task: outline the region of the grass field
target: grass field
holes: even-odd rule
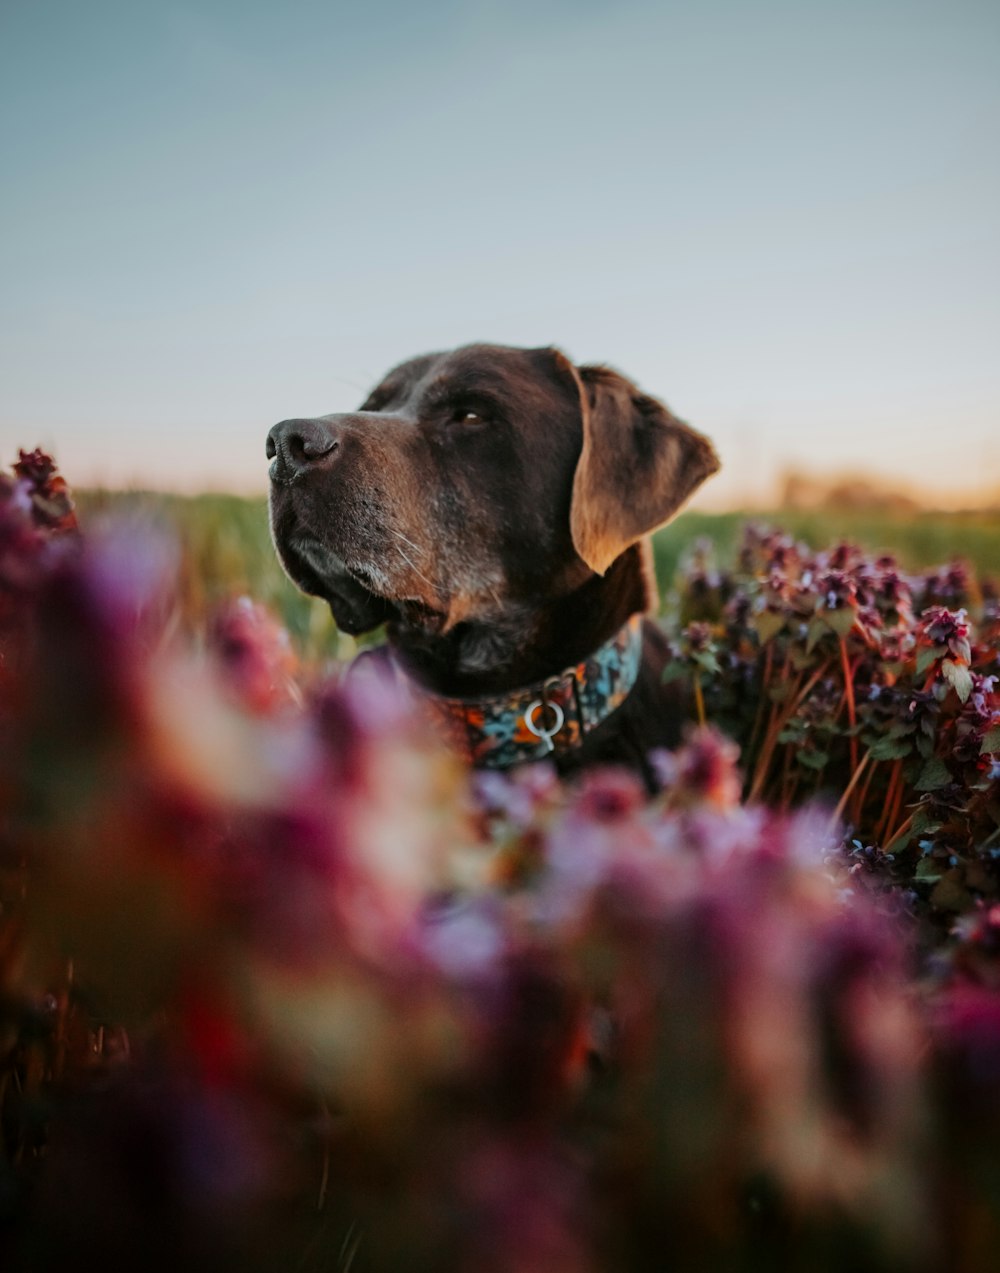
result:
[[[705,536],[716,545],[721,565],[731,559],[743,525],[749,520],[779,526],[817,550],[844,538],[870,552],[888,551],[897,557],[905,570],[916,571],[936,566],[958,557],[967,560],[981,578],[1000,578],[1000,514],[925,512],[916,517],[881,513],[876,510],[810,511],[779,509],[764,514],[687,512],[657,534],[655,541],[658,574],[662,586],[668,585],[685,550],[694,539]]]
[[[271,546],[265,499],[225,495],[175,496],[155,493],[79,492],[76,499],[85,525],[104,514],[130,512],[175,528],[183,550],[182,590],[186,613],[196,619],[213,601],[245,592],[272,608],[287,626],[298,646],[308,657],[352,654],[355,642],[337,633],[326,605],[302,595],[283,574]],[[877,511],[807,512],[785,509],[766,514],[687,512],[657,534],[654,543],[657,570],[662,594],[668,595],[680,561],[696,539],[708,539],[715,545],[720,566],[731,560],[743,525],[748,519],[780,526],[816,549],[844,537],[869,551],[895,553],[905,569],[916,571],[962,557],[971,563],[980,579],[1000,578],[1000,515],[928,513],[916,517],[881,514]]]

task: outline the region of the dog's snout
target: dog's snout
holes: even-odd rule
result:
[[[339,448],[339,440],[335,428],[325,422],[314,419],[290,419],[275,425],[268,433],[266,444],[266,457],[276,462],[272,467],[272,475],[276,481],[288,480]]]

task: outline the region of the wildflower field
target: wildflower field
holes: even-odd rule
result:
[[[542,762],[506,776],[467,774],[384,684],[345,673],[353,645],[278,573],[259,501],[161,502],[161,525],[97,494],[74,504],[47,456],[24,452],[0,484],[0,1261],[3,1269],[405,1270],[540,1273],[991,1270],[1000,1246],[1000,603],[990,576],[1000,531],[987,523],[962,524],[966,562],[948,560],[953,525],[895,527],[862,550],[812,524],[773,530],[688,514],[657,539],[675,677],[688,685],[692,719],[684,747],[655,757],[663,791],[650,800],[628,772],[599,771],[564,786]]]

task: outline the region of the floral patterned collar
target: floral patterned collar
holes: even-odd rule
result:
[[[539,683],[498,696],[467,699],[442,697],[420,689],[419,696],[440,724],[452,745],[478,768],[502,769],[523,762],[566,753],[578,747],[584,737],[622,704],[637,681],[642,645],[641,616],[635,615],[606,643],[586,659]]]

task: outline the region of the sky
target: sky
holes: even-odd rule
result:
[[[367,0],[363,3],[241,0],[0,0],[0,463],[38,442],[52,450],[72,483],[250,491],[266,488],[265,431],[280,418],[352,410],[387,369],[410,355],[480,340],[561,347],[573,360],[610,362],[715,440],[725,468],[705,491],[705,507],[767,502],[790,467],[825,475],[862,469],[947,504],[1000,494],[1000,6],[993,0],[796,0],[661,0]]]

